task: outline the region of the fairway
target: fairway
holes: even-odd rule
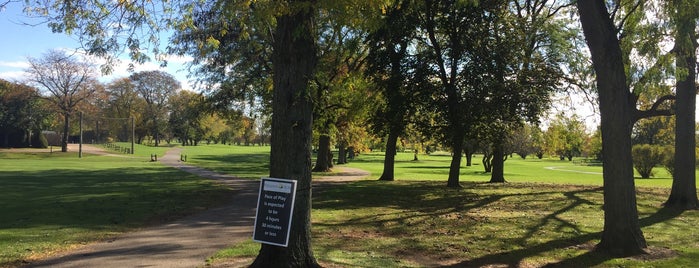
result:
[[[699,240],[692,230],[699,217],[696,210],[679,214],[661,209],[660,204],[667,198],[672,179],[660,166],[655,171],[658,177],[649,179],[636,179],[640,220],[649,245],[657,253],[644,259],[614,259],[589,253],[599,237],[603,224],[601,167],[554,159],[508,159],[505,164],[506,184],[489,184],[490,174],[483,172],[479,156],[473,159],[474,166],[461,169],[462,189],[445,188],[450,158],[448,154],[419,155],[420,161],[412,161],[413,153],[399,153],[396,158],[396,182],[376,182],[383,169],[383,152],[360,154],[346,166],[367,170],[372,174],[364,180],[316,188],[313,197],[313,235],[315,255],[323,265],[330,267],[388,267],[483,266],[538,267],[550,263],[601,267],[636,266],[671,267],[692,265],[699,254]],[[87,154],[80,160],[75,153],[0,153],[0,185],[4,193],[0,198],[3,220],[0,224],[0,248],[0,267],[14,267],[26,260],[34,260],[143,226],[162,223],[220,204],[231,191],[212,182],[150,161],[145,146],[134,156],[99,156]],[[258,179],[269,174],[269,146],[202,145],[194,147],[180,147],[190,164],[249,179]],[[260,246],[250,240],[221,251],[210,258],[209,264],[216,267],[255,257]],[[165,149],[152,148],[160,155]]]
[[[518,156],[505,161],[504,173],[505,179],[510,182],[547,183],[581,185],[602,185],[602,166],[589,166],[583,165],[578,161],[559,160],[558,158],[546,158],[542,159],[532,158],[522,159]],[[418,155],[419,161],[413,161],[413,153],[398,153],[396,156],[395,169],[396,180],[421,181],[427,180],[432,181],[447,181],[451,156],[446,153],[440,153],[429,155]],[[371,172],[373,178],[378,178],[384,169],[382,164],[384,156],[383,152],[372,152],[374,153],[363,154],[350,162],[347,166],[363,169]],[[466,167],[466,160],[462,158],[462,165],[460,173],[460,182],[488,182],[491,174],[485,173],[481,163],[482,155],[475,155],[472,161],[472,166]],[[670,174],[662,167],[657,167],[653,170],[656,176],[649,179],[641,179],[637,174],[636,185],[643,187],[670,187],[672,182]]]
[[[170,221],[192,213],[221,204],[229,190],[210,181],[149,161],[145,158],[139,158],[85,155],[80,160],[75,153],[0,153],[0,187],[3,193],[0,197],[0,214],[3,219],[0,224],[0,267],[19,265],[24,260],[33,260],[54,253],[71,249],[79,245],[107,238],[134,228]]]

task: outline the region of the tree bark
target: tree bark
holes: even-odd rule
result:
[[[398,137],[398,133],[396,131],[390,130],[386,145],[386,150],[384,160],[384,167],[383,172],[379,179],[381,181],[395,181],[394,175],[395,157],[397,152],[396,145]]]
[[[492,168],[490,183],[505,183],[504,172],[504,163],[505,157],[503,147],[504,146],[500,143],[493,145]]]
[[[338,153],[338,159],[337,164],[346,164],[347,162],[347,154],[346,145],[342,143],[339,144]]]
[[[70,114],[67,110],[64,113],[64,120],[63,133],[61,141],[61,152],[67,152],[68,143],[70,127]]]
[[[315,172],[326,172],[330,171],[331,166],[330,165],[331,156],[330,145],[330,136],[325,134],[321,134],[319,138],[319,143],[317,157],[315,166],[312,171]]]
[[[696,86],[696,45],[694,29],[698,19],[684,16],[677,20],[675,48],[677,54],[676,59],[676,69],[681,70],[687,70],[687,76],[676,82],[676,112],[674,170],[671,193],[665,204],[666,207],[682,210],[699,208],[699,202],[696,191],[696,162],[695,149],[696,145],[695,134]],[[675,7],[679,9],[683,7]]]
[[[487,148],[484,150],[484,154],[481,162],[482,162],[484,168],[484,172],[487,173],[493,172],[492,171],[492,167],[493,151],[491,151],[491,148]]]
[[[292,220],[288,248],[263,244],[257,257],[250,267],[320,267],[312,253],[310,225],[311,201],[311,157],[313,104],[310,98],[309,80],[313,73],[317,60],[313,19],[315,12],[312,8],[300,3],[301,8],[292,7],[292,12],[279,16],[275,27],[272,59],[274,75],[273,80],[273,106],[270,163],[270,176],[273,177],[297,180],[297,191]],[[296,5],[293,0],[290,5]]]
[[[467,146],[469,145],[465,146],[464,147],[464,154],[466,158],[466,166],[468,167],[472,166],[472,163],[473,151],[470,147],[472,146]]]
[[[451,146],[452,144],[452,158],[450,166],[449,175],[447,185],[447,187],[453,188],[457,188],[461,187],[459,181],[461,162],[462,157],[461,153],[463,149],[464,131],[460,124],[456,124],[457,126],[453,128]],[[454,122],[451,123],[454,124]]]
[[[636,104],[632,102],[633,98],[627,85],[621,50],[615,27],[613,23],[603,0],[577,1],[582,26],[592,56],[592,60],[596,75],[600,106],[603,150],[605,156],[603,160],[604,214],[604,228],[601,240],[595,249],[614,256],[629,256],[644,253],[646,242],[639,225],[631,153],[631,132],[633,124],[633,112]]]

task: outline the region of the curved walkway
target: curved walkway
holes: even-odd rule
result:
[[[571,170],[558,167],[551,166],[549,167],[544,167],[544,169],[553,170],[557,171],[570,172],[584,174],[599,175],[603,175],[603,173],[601,172],[582,171],[575,170]]]
[[[160,160],[164,164],[207,178],[217,180],[231,187],[234,191],[231,201],[225,206],[209,210],[160,226],[150,227],[134,232],[121,235],[113,239],[88,245],[68,253],[28,265],[28,267],[146,267],[200,267],[205,265],[205,260],[215,252],[228,246],[251,238],[259,185],[258,181],[246,180],[192,166],[179,161],[181,148],[175,148],[168,151]],[[317,178],[320,182],[338,182],[357,180],[366,177],[369,173],[356,169],[345,168],[336,176]]]

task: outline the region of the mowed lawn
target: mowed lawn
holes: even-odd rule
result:
[[[567,267],[595,266],[604,267],[632,266],[663,267],[693,266],[699,258],[699,237],[694,227],[699,218],[697,210],[679,213],[662,209],[661,204],[667,197],[672,180],[661,167],[656,168],[656,178],[637,179],[639,218],[652,254],[639,258],[614,259],[588,252],[598,241],[603,225],[601,167],[579,165],[570,161],[510,158],[505,164],[505,176],[509,183],[491,185],[478,156],[470,167],[461,166],[462,189],[445,188],[450,158],[448,154],[419,155],[420,161],[412,161],[413,153],[398,153],[395,182],[376,182],[382,171],[383,152],[359,155],[346,166],[369,170],[372,174],[366,180],[315,188],[312,213],[314,254],[322,264],[329,267],[537,267],[552,263]],[[208,181],[148,161],[141,150],[137,158],[88,155],[78,161],[76,154],[0,154],[0,188],[4,190],[0,200],[0,249],[0,266],[16,266],[23,260],[38,258],[91,241],[102,239],[139,226],[167,221],[221,203],[228,191]],[[187,163],[255,180],[268,175],[269,147],[255,146],[202,145],[182,148]],[[210,264],[215,267],[253,258],[259,249],[259,244],[249,241],[220,252],[210,259]]]
[[[33,260],[89,242],[106,238],[134,228],[168,221],[221,204],[228,198],[229,190],[210,181],[151,162],[145,157],[132,158],[128,157],[98,156],[86,154],[80,160],[75,153],[12,153],[0,152],[0,245],[0,267],[21,265],[23,260]]]
[[[329,267],[539,267],[554,263],[563,267],[616,267],[621,266],[672,267],[692,266],[699,258],[699,240],[693,226],[699,219],[698,211],[679,213],[662,209],[661,205],[668,196],[671,183],[670,175],[661,167],[655,169],[656,177],[649,179],[637,179],[639,219],[652,253],[644,257],[615,259],[590,252],[599,239],[603,224],[601,167],[581,165],[579,161],[562,161],[558,159],[512,158],[505,162],[506,184],[487,184],[490,174],[483,172],[480,155],[475,158],[471,167],[463,167],[461,173],[462,189],[445,188],[450,158],[448,154],[419,155],[419,161],[412,161],[413,153],[399,153],[396,158],[396,182],[380,182],[375,180],[382,172],[383,152],[359,155],[346,166],[363,169],[373,173],[366,180],[330,187],[317,188],[314,192],[312,222],[314,254],[322,264]],[[267,175],[268,147],[204,146],[197,148],[188,148],[190,163],[234,174],[237,166],[244,166],[245,177],[255,178]],[[250,263],[259,249],[259,244],[250,241],[221,251],[209,260],[210,265],[226,267],[231,264]],[[251,154],[256,163],[245,163],[245,154]]]

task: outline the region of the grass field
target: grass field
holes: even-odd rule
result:
[[[695,226],[699,219],[699,211],[688,211],[681,214],[661,209],[661,204],[668,197],[669,175],[661,168],[656,168],[657,178],[637,179],[640,222],[653,254],[639,258],[613,259],[590,252],[603,227],[601,167],[581,166],[568,161],[512,158],[505,163],[506,184],[488,184],[489,174],[483,173],[479,158],[474,159],[474,166],[461,168],[462,189],[445,188],[450,158],[447,154],[420,155],[420,161],[412,161],[412,153],[397,155],[395,182],[375,182],[382,171],[383,153],[361,154],[347,166],[368,170],[373,174],[366,180],[314,190],[313,231],[314,253],[321,263],[329,267],[432,267],[453,265],[457,267],[537,267],[552,263],[567,267],[595,266],[604,267],[692,267],[699,258],[699,240]],[[87,155],[78,161],[75,154],[0,153],[0,216],[0,266],[15,266],[25,259],[37,258],[84,243],[108,237],[135,227],[170,220],[221,202],[227,190],[193,176],[147,161],[148,151],[161,149],[137,148],[136,158]],[[268,175],[269,147],[215,146],[182,147],[191,164],[246,178],[255,179]],[[220,266],[237,259],[255,257],[260,245],[249,241],[220,252],[210,259],[212,266]]]
[[[234,175],[244,178],[257,179],[268,175],[269,161],[269,146],[241,146],[211,145],[209,146],[195,146],[183,148],[183,153],[188,156],[188,163],[220,172]],[[505,178],[510,182],[525,182],[588,185],[602,185],[602,167],[578,165],[576,161],[571,161],[548,158],[543,159],[529,158],[525,160],[516,157],[508,159],[505,163]],[[400,153],[396,156],[395,173],[397,180],[418,181],[447,181],[451,156],[445,153],[438,153],[430,155],[419,155],[419,161],[413,161],[413,153]],[[345,166],[359,168],[368,171],[372,174],[370,178],[377,178],[382,174],[384,153],[379,152],[360,155]],[[462,166],[460,180],[466,182],[487,182],[490,177],[490,173],[485,173],[481,164],[481,156],[475,155],[472,167],[466,167],[465,158],[462,162]],[[636,185],[644,187],[670,187],[672,182],[670,174],[661,166],[654,169],[655,177],[648,179],[636,179]]]
[[[169,221],[223,202],[230,191],[206,180],[148,161],[144,158],[134,158],[85,155],[79,160],[76,153],[0,153],[0,219],[0,267],[20,265],[23,260],[35,259],[59,251],[67,250],[80,244],[105,238],[141,226]]]
[[[445,189],[450,156],[445,154],[421,155],[419,161],[413,161],[410,153],[398,154],[396,164],[396,182],[382,182],[374,181],[382,172],[383,153],[362,154],[346,166],[368,170],[373,174],[367,180],[314,192],[313,231],[314,253],[323,265],[331,267],[429,267],[453,265],[459,267],[538,267],[553,263],[565,267],[625,267],[629,266],[662,267],[692,266],[699,257],[699,238],[694,236],[693,226],[699,219],[698,211],[690,211],[680,214],[660,208],[667,197],[671,180],[669,174],[661,167],[655,168],[656,178],[637,179],[639,211],[642,226],[652,254],[638,258],[613,259],[589,251],[598,241],[603,226],[601,166],[580,166],[570,161],[509,158],[504,169],[508,184],[488,184],[489,174],[484,174],[479,158],[474,159],[474,166],[461,168],[462,189]],[[246,173],[254,177],[265,176],[267,161],[264,147],[244,148],[202,147],[191,151],[193,163],[233,174],[238,163],[226,162],[231,159],[245,159],[244,154],[253,154],[257,164],[246,166]],[[222,265],[241,258],[253,259],[259,249],[259,244],[250,241],[219,252],[209,260],[212,266]],[[204,162],[196,158],[199,154],[206,155]],[[227,151],[229,156],[216,156]]]

